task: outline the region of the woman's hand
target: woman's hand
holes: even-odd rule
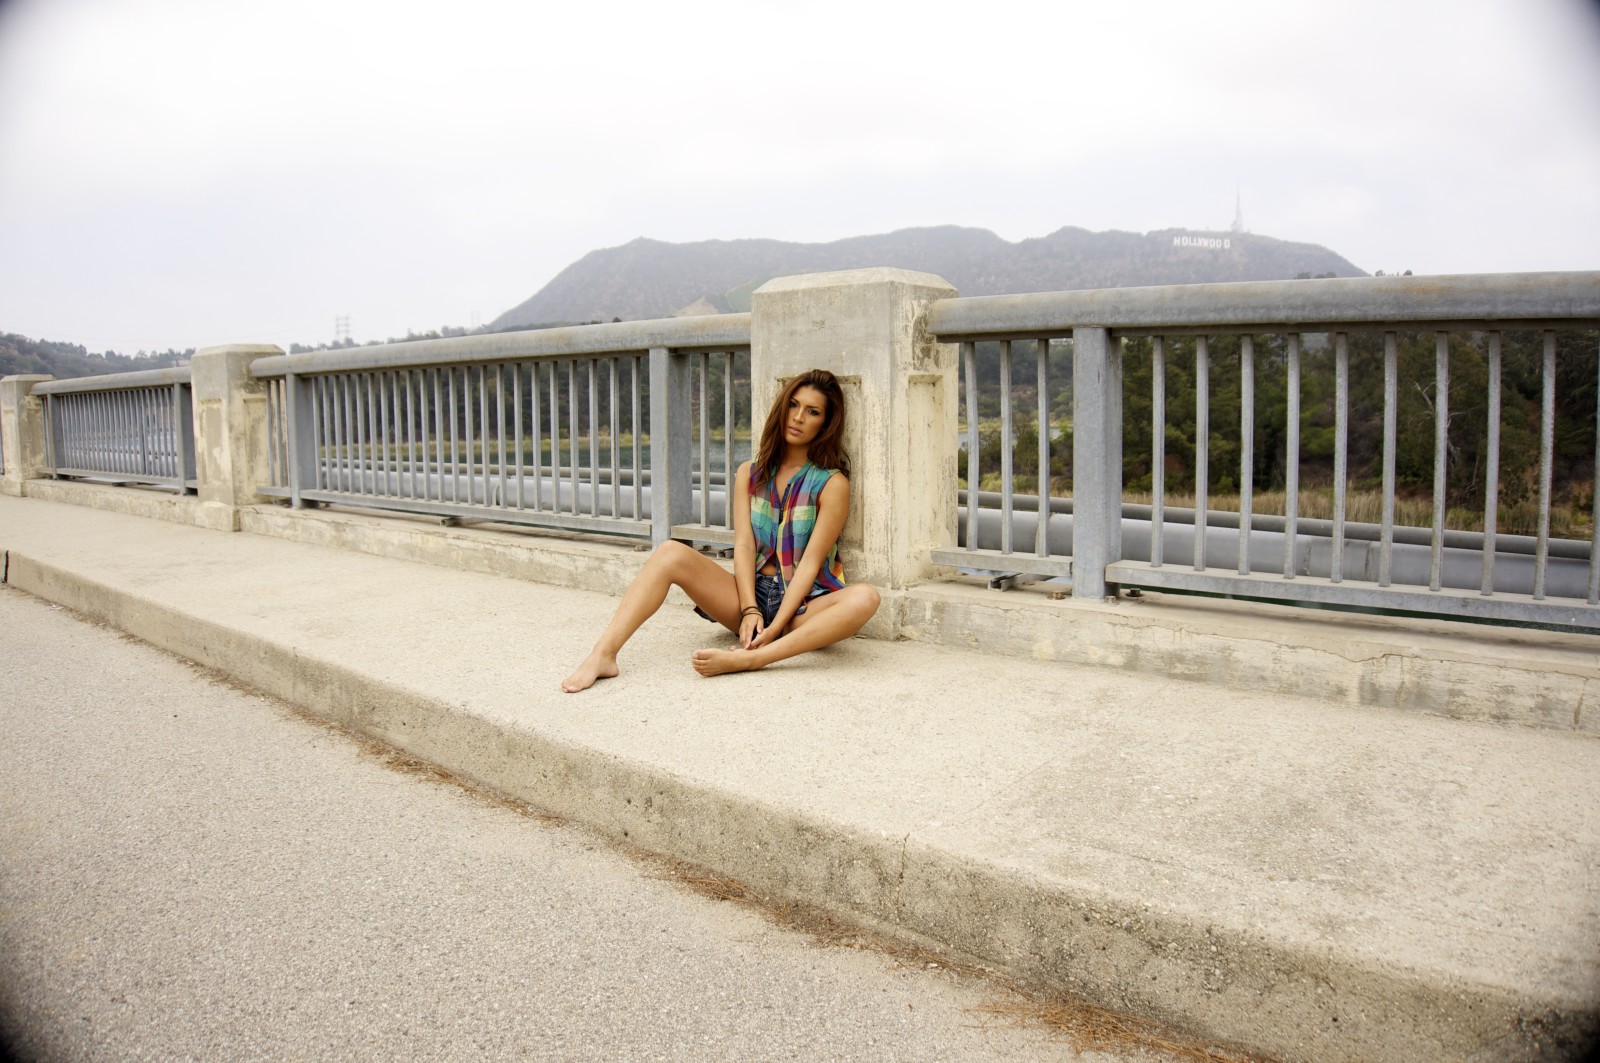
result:
[[[748,612],[742,616],[739,629],[739,641],[742,648],[749,649],[761,644],[758,640],[763,633],[765,625],[761,616],[755,612]]]
[[[763,625],[763,629],[758,631],[745,647],[747,649],[756,649],[775,641],[781,634],[781,630],[775,626],[767,626]]]

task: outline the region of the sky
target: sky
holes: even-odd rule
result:
[[[937,0],[519,3],[508,0],[273,0],[0,0],[0,330],[128,353],[224,344],[331,341],[342,317],[357,342],[452,326],[487,324],[587,252],[644,237],[670,241],[759,237],[812,242],[940,223],[986,228],[1013,242],[1069,226],[1134,231],[1228,228],[1239,203],[1250,232],[1328,246],[1369,272],[1454,273],[1600,269],[1600,0],[1162,0],[948,3]]]

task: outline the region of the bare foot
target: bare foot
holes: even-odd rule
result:
[[[754,670],[761,667],[753,654],[745,650],[728,650],[702,649],[694,652],[692,656],[693,667],[700,675],[709,677],[734,672]]]
[[[608,657],[592,651],[574,672],[562,682],[561,686],[564,692],[573,693],[587,689],[594,684],[597,680],[616,677],[619,673],[615,657]]]

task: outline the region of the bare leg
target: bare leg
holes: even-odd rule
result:
[[[672,585],[679,585],[703,609],[719,622],[736,629],[739,612],[737,589],[732,575],[710,559],[681,543],[668,542],[657,548],[628,589],[611,620],[584,661],[562,682],[562,689],[570,694],[586,689],[599,679],[618,675],[617,654],[626,642],[643,623],[659,609]]]
[[[856,634],[874,614],[881,599],[876,589],[866,584],[854,584],[808,603],[807,612],[795,618],[787,632],[771,643],[752,650],[724,650],[704,649],[695,651],[692,658],[694,669],[703,676],[712,676],[734,671],[748,671],[841,641]]]

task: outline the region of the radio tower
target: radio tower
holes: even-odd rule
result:
[[[1236,213],[1231,227],[1231,231],[1236,234],[1243,234],[1245,230],[1242,214],[1242,197],[1236,187]]]
[[[349,326],[350,320],[349,315],[340,315],[335,317],[335,330],[334,343],[337,344],[350,340],[350,331]]]

